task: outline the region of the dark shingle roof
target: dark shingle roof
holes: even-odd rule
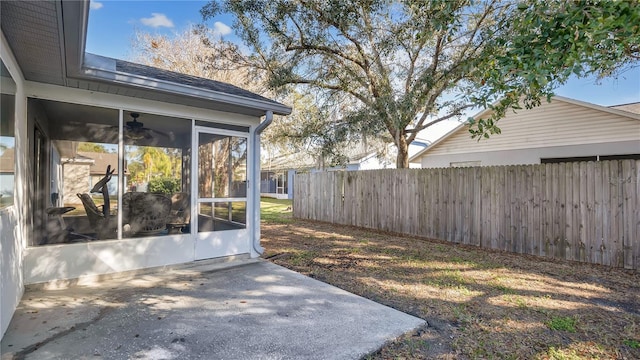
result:
[[[132,74],[175,83],[218,92],[235,95],[246,98],[279,104],[279,103],[254,93],[230,84],[217,81],[179,73],[144,65],[134,63],[116,59],[116,71]]]

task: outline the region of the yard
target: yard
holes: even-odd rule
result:
[[[510,359],[640,359],[640,274],[606,267],[558,261],[486,250],[431,240],[390,234],[330,224],[291,219],[291,201],[262,198],[262,243],[266,250],[263,257],[275,263],[426,320],[429,326],[387,345],[370,359],[467,359],[487,358]]]

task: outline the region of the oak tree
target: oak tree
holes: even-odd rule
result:
[[[638,17],[637,1],[603,2],[574,1],[424,0],[225,0],[209,2],[201,11],[206,21],[224,12],[234,15],[233,27],[252,53],[248,57],[253,67],[264,70],[270,87],[278,90],[303,87],[312,92],[323,106],[330,106],[336,116],[326,123],[328,133],[334,133],[338,140],[361,136],[385,136],[397,146],[397,167],[408,167],[408,146],[422,130],[440,121],[459,117],[473,107],[491,107],[496,110],[490,119],[474,121],[473,136],[487,137],[500,131],[496,122],[508,110],[536,106],[572,73],[583,75],[601,69],[603,73],[620,69],[619,64],[629,64],[637,54],[638,22],[628,22]],[[626,28],[619,27],[626,20]],[[621,15],[624,20],[614,20]]]

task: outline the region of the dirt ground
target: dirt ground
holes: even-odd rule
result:
[[[293,219],[286,202],[263,203],[262,244],[266,249],[264,257],[275,263],[426,320],[429,325],[394,342],[367,358],[377,359],[640,359],[640,273],[585,264],[558,261],[535,257],[491,251],[434,240],[400,236],[355,228]]]

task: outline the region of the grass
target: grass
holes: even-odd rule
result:
[[[572,332],[576,332],[576,320],[571,317],[554,317],[546,324],[551,330],[562,331]]]
[[[12,195],[0,194],[0,209],[13,205],[14,200]]]
[[[261,200],[261,221],[269,223],[283,224],[292,223],[292,200],[270,198],[262,197]]]
[[[580,356],[575,352],[577,351],[568,351],[551,346],[547,354],[550,360],[580,360],[584,358]]]
[[[640,273],[585,264],[561,262],[540,258],[479,249],[474,247],[450,244],[440,241],[401,236],[331,224],[306,221],[291,218],[290,201],[264,198],[262,204],[262,245],[267,249],[264,256],[275,263],[426,320],[428,325],[411,334],[407,334],[364,358],[371,359],[596,359],[640,358],[640,312],[637,307],[640,296]]]
[[[627,339],[623,341],[624,344],[634,349],[640,349],[640,341],[631,339]]]

